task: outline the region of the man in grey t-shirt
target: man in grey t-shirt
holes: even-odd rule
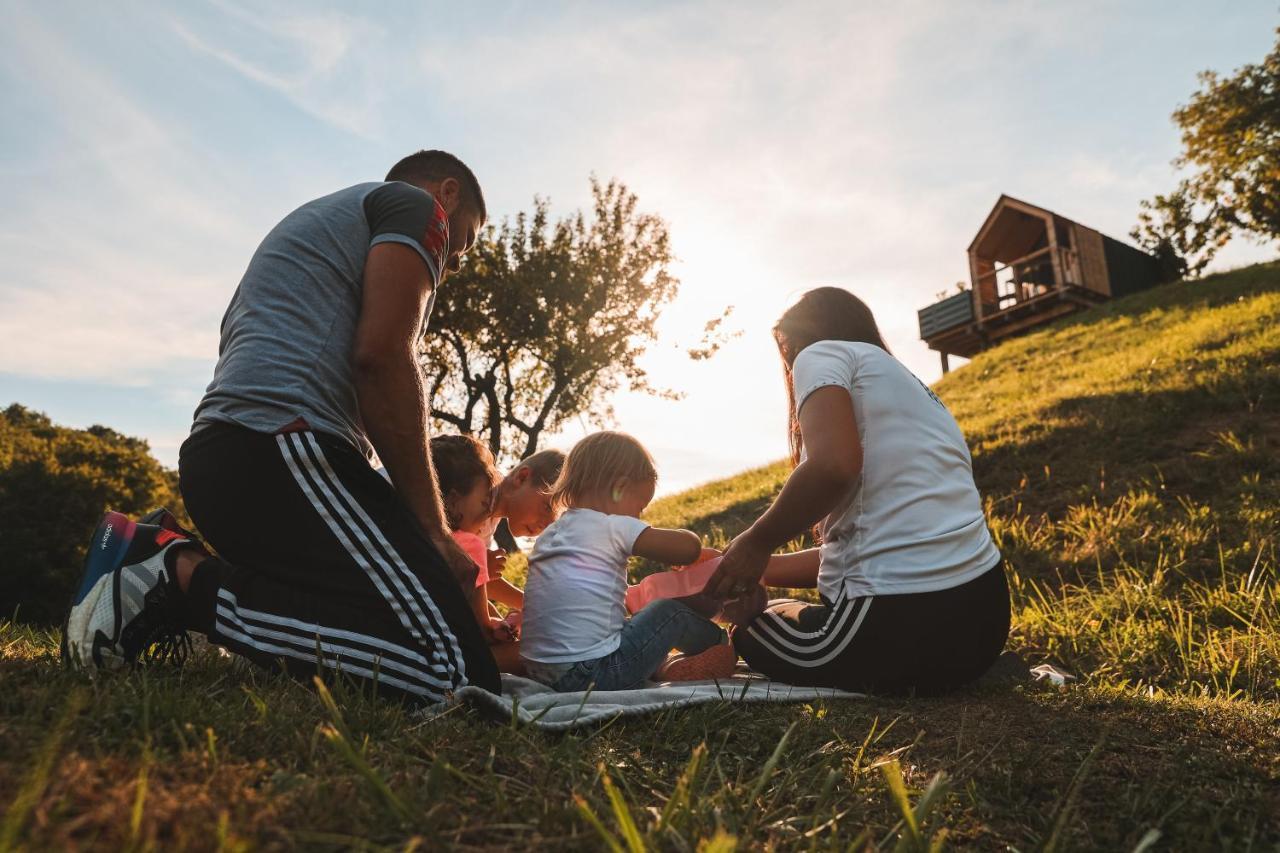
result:
[[[376,683],[377,689],[424,703],[438,701],[464,683],[499,690],[496,666],[468,602],[475,593],[476,567],[450,537],[427,447],[429,405],[416,355],[437,289],[473,244],[487,217],[482,192],[473,172],[452,154],[423,150],[398,162],[384,181],[358,184],[302,205],[271,230],[254,254],[222,320],[219,360],[180,456],[180,485],[188,512],[218,556],[161,512],[139,524],[109,512],[96,534],[67,624],[64,654],[72,662],[103,666],[178,647],[187,628],[207,634],[211,641],[257,662],[310,678],[319,666]],[[375,453],[389,474],[394,488],[368,465]]]

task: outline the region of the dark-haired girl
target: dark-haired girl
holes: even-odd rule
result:
[[[821,604],[779,600],[733,635],[735,648],[754,670],[786,683],[892,693],[939,693],[978,678],[1000,655],[1009,630],[1009,598],[1001,557],[992,541],[972,474],[971,457],[959,427],[941,401],[887,350],[869,308],[853,294],[835,287],[808,291],[778,322],[773,330],[784,367],[790,406],[790,440],[794,470],[773,505],[729,546],[707,590],[727,598],[739,595],[761,581],[771,586],[818,588]],[[808,551],[770,557],[776,549],[817,523],[822,545]]]

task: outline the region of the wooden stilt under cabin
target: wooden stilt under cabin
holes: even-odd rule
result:
[[[1002,194],[968,248],[971,287],[918,311],[921,339],[941,355],[943,373],[948,372],[950,355],[968,358],[1006,338],[1021,334],[1097,303],[1161,283],[1161,267],[1154,256],[1047,210]]]

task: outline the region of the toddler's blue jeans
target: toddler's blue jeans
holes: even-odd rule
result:
[[[693,655],[727,641],[724,629],[702,616],[679,600],[661,599],[647,605],[627,621],[623,628],[619,647],[614,652],[594,660],[576,662],[551,687],[560,692],[572,692],[585,690],[593,685],[595,690],[620,690],[640,687],[664,662],[672,648]]]

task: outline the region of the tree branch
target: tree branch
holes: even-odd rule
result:
[[[466,423],[461,416],[455,415],[446,411],[432,407],[431,412],[432,417],[436,418],[454,426],[460,430],[465,432]]]

